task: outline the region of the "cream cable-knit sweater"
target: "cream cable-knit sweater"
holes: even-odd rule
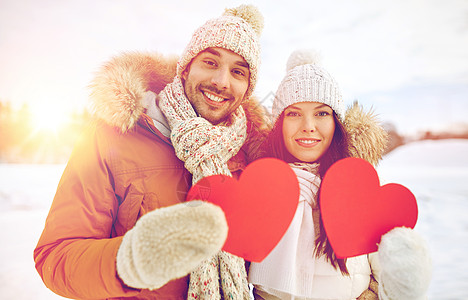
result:
[[[317,215],[316,195],[320,184],[320,178],[313,173],[294,166],[292,166],[298,178],[301,190],[299,204],[291,225],[279,243],[267,257],[260,263],[251,263],[249,273],[249,282],[259,289],[282,299],[355,299],[368,288],[371,274],[370,264],[367,255],[348,259],[346,263],[351,276],[343,276],[340,271],[335,269],[322,257],[318,259],[314,256],[316,230],[314,226],[313,209]]]

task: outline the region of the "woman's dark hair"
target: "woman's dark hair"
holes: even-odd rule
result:
[[[334,112],[333,116],[335,123],[335,130],[333,139],[327,151],[319,160],[319,167],[318,174],[321,179],[323,177],[332,164],[339,160],[350,156],[348,148],[348,134],[343,124]],[[264,148],[266,158],[267,157],[274,157],[282,160],[288,163],[298,162],[298,159],[291,155],[286,148],[284,143],[282,131],[284,116],[284,110],[283,112],[276,121],[272,130],[265,141]],[[318,257],[325,255],[326,259],[337,269],[339,268],[342,274],[349,275],[346,265],[346,260],[337,258],[327,238],[321,216],[320,219],[320,232],[315,241],[316,247],[315,255]],[[320,197],[317,198],[319,207],[320,207]],[[320,188],[318,194],[320,196]]]

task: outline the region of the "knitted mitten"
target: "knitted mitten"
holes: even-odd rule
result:
[[[171,280],[185,276],[198,266],[202,262],[220,251],[227,237],[228,229],[224,213],[220,207],[201,201],[192,201],[155,210],[146,214],[139,219],[134,227],[125,234],[117,254],[117,271],[119,276],[125,284],[131,287],[142,289],[157,289]]]
[[[398,227],[383,235],[379,246],[378,255],[381,267],[380,279],[378,291],[380,300],[413,300],[426,299],[427,290],[430,282],[432,269],[432,264],[429,251],[423,238],[410,228]]]

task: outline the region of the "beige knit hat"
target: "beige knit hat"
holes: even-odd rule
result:
[[[319,57],[317,53],[309,50],[296,50],[290,56],[287,63],[287,73],[279,86],[271,109],[274,123],[284,110],[284,109],[293,104],[301,102],[316,102],[323,103],[331,107],[342,122],[344,119],[345,111],[345,107],[340,90],[336,81],[319,63]]]
[[[220,17],[208,21],[202,26],[195,31],[190,42],[184,51],[178,62],[177,69],[177,74],[180,78],[182,73],[190,62],[195,57],[202,51],[208,48],[217,47],[228,49],[242,56],[249,65],[250,75],[250,83],[246,94],[246,98],[251,97],[257,81],[257,77],[260,61],[260,48],[259,37],[263,28],[263,17],[256,7],[251,5],[242,5],[235,8],[225,10],[224,14]]]

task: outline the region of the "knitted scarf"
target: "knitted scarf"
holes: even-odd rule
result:
[[[171,140],[178,158],[184,161],[186,169],[193,174],[192,180],[194,184],[204,177],[219,174],[232,176],[227,166],[228,160],[237,153],[245,141],[246,137],[246,115],[241,105],[227,120],[217,125],[213,125],[205,119],[197,116],[189,101],[186,97],[181,79],[176,76],[173,82],[167,85],[159,95],[159,106],[167,119],[171,129]],[[244,260],[221,250],[218,254],[200,264],[190,275],[190,280],[188,292],[188,299],[249,299],[249,290]]]

